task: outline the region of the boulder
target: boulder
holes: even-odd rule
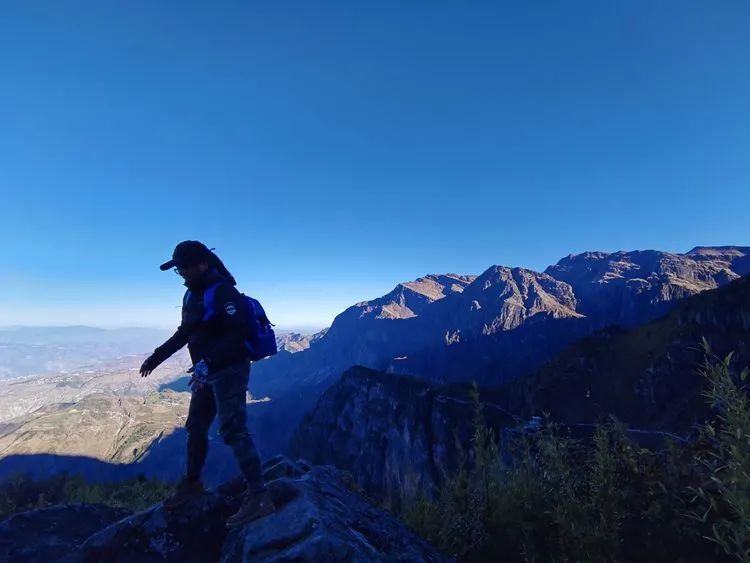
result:
[[[374,506],[357,493],[348,488],[342,474],[332,466],[318,466],[297,479],[281,478],[270,485],[278,509],[276,513],[231,532],[225,542],[220,561],[224,563],[241,562],[322,561],[328,562],[349,561],[446,561],[450,560],[418,537],[395,518]]]
[[[352,479],[332,466],[315,466],[305,472],[306,463],[296,463],[284,458],[277,458],[265,464],[269,490],[277,507],[275,513],[230,531],[224,527],[227,516],[237,509],[245,488],[242,479],[236,479],[207,492],[198,500],[179,510],[168,512],[160,504],[115,523],[94,534],[64,561],[71,562],[131,562],[180,561],[202,562],[343,561],[450,561],[392,516],[375,507],[351,487]]]
[[[222,551],[224,541],[228,532],[224,524],[228,516],[238,509],[245,486],[243,481],[237,478],[205,493],[198,499],[176,510],[168,511],[160,503],[102,529],[89,537],[76,551],[63,561],[70,562],[98,562],[129,563],[135,561],[142,563],[170,561],[181,561],[202,562],[217,561]]]

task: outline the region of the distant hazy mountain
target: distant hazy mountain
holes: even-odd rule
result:
[[[148,328],[132,328],[104,329],[85,326],[65,326],[61,327],[0,327],[0,379],[51,374],[67,371],[86,365],[93,365],[127,355],[149,353],[171,335],[171,331]]]
[[[313,334],[304,334],[297,332],[277,332],[276,342],[278,350],[294,353],[307,349],[312,344],[327,334],[327,328]]]

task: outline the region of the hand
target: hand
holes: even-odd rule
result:
[[[209,368],[207,364],[203,359],[202,359],[186,371],[193,374],[190,384],[191,388],[194,392],[201,389],[207,382]]]
[[[189,381],[189,386],[192,392],[196,392],[201,390],[203,388],[204,384],[202,383],[194,377]]]
[[[139,372],[142,377],[146,377],[159,365],[155,362],[153,355],[146,358],[146,359],[141,366]]]

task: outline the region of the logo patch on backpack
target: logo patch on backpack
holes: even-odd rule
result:
[[[230,315],[234,315],[236,312],[236,307],[234,303],[230,301],[231,302],[227,302],[224,306],[226,312]]]

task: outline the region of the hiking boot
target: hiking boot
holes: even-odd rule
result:
[[[204,491],[202,483],[200,480],[196,481],[189,481],[185,478],[182,478],[177,484],[173,493],[163,501],[163,507],[168,510],[178,507],[201,496]]]
[[[241,506],[238,511],[227,519],[226,527],[230,528],[234,528],[256,519],[269,515],[275,511],[275,506],[267,489],[263,491],[255,494],[248,492],[245,497]]]

